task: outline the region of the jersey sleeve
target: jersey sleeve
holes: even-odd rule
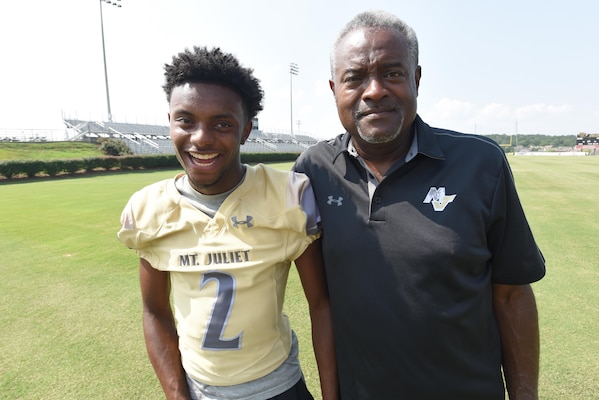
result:
[[[545,274],[545,260],[535,241],[517,193],[512,173],[508,163],[504,161],[502,172],[494,193],[491,214],[492,218],[487,238],[489,246],[493,255],[491,262],[493,269],[493,281],[497,283],[518,285],[534,282],[542,278]]]
[[[134,195],[128,201],[123,210],[120,217],[121,227],[117,234],[118,239],[127,247],[131,249],[136,250],[143,246],[143,241],[140,241],[139,236],[139,232],[136,225],[134,209],[133,205],[134,201]]]
[[[287,191],[288,207],[300,205],[306,215],[306,233],[309,235],[320,235],[320,214],[316,202],[313,190],[308,177],[304,173],[292,172],[289,175]]]
[[[155,256],[151,250],[153,241],[167,235],[184,222],[173,211],[173,205],[168,192],[168,184],[164,181],[149,186],[134,193],[130,198],[122,211],[120,218],[121,226],[116,237],[127,247],[135,251],[138,256],[147,260],[154,266],[156,262]]]

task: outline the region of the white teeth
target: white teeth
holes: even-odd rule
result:
[[[205,154],[193,153],[190,152],[189,154],[195,159],[206,160],[214,159],[214,158],[218,157],[218,153],[209,154]]]

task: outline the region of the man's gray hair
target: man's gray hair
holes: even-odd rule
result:
[[[332,47],[330,55],[331,75],[333,81],[335,77],[336,61],[336,51],[340,43],[348,33],[358,29],[367,28],[394,30],[404,37],[405,37],[408,43],[408,54],[415,69],[418,64],[419,51],[418,46],[418,40],[414,30],[402,20],[390,13],[380,10],[369,10],[361,13],[357,15],[350,21],[342,29]]]

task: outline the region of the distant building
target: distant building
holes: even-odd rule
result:
[[[599,152],[599,134],[593,134],[579,133],[576,138],[576,149],[580,151],[586,151],[594,155]]]
[[[579,134],[576,139],[576,145],[579,146],[599,146],[599,134]]]

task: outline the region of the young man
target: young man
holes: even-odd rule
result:
[[[543,257],[538,249],[518,199],[510,169],[501,148],[486,138],[431,128],[417,116],[417,97],[422,68],[418,65],[418,43],[414,31],[395,16],[382,12],[366,12],[355,17],[341,32],[331,54],[332,88],[340,119],[347,133],[307,149],[299,158],[294,169],[310,176],[322,218],[324,255],[335,331],[341,395],[342,399],[491,400],[504,399],[504,379],[511,399],[537,399],[539,340],[536,305],[530,283],[542,278],[545,272]]]
[[[149,357],[168,399],[311,399],[299,365],[297,340],[282,309],[290,263],[295,260],[310,308],[314,348],[320,374],[323,398],[337,398],[336,370],[329,303],[319,244],[318,213],[309,182],[303,174],[282,172],[260,165],[253,167],[240,163],[240,147],[250,134],[253,118],[261,110],[262,90],[251,69],[243,68],[235,57],[219,50],[196,47],[174,56],[172,64],[165,66],[165,90],[170,106],[169,119],[172,142],[185,173],[146,187],[133,195],[122,213],[119,239],[140,256],[140,277],[143,306],[143,327]]]

